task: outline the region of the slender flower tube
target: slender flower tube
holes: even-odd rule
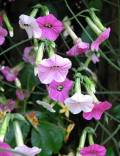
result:
[[[14,35],[14,33],[13,28],[9,20],[7,15],[6,14],[5,12],[3,15],[3,19],[9,32],[10,37],[13,37]]]

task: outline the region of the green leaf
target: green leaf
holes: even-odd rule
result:
[[[34,67],[30,64],[26,64],[25,68],[21,71],[20,75],[20,79],[22,86],[22,88],[29,90],[32,90],[35,86],[39,84],[39,82],[36,77],[34,73]]]
[[[109,147],[107,151],[107,155],[105,156],[116,156],[116,154],[114,152],[112,147]]]
[[[59,152],[59,151],[62,146],[64,138],[65,133],[63,128],[60,127],[52,123],[48,122],[41,122],[39,128],[38,127],[39,131],[38,133],[35,129],[32,129],[31,140],[33,146],[36,146],[41,148],[42,149],[42,153],[41,151],[40,156],[51,156],[53,152],[55,154]]]
[[[103,5],[103,2],[100,0],[91,0],[89,3],[89,8],[95,8],[101,10]]]
[[[113,116],[118,119],[120,120],[120,105],[118,104],[113,110]]]

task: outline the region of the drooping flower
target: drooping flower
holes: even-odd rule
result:
[[[7,144],[3,142],[0,141],[0,148],[3,149],[8,150],[12,148]],[[13,153],[12,152],[4,151],[0,151],[0,156],[13,156]]]
[[[64,80],[66,81],[60,82],[53,81],[49,84],[48,89],[49,97],[54,100],[62,103],[64,102],[67,97],[68,99],[69,91],[72,87],[73,85],[73,81],[72,81],[68,79]]]
[[[16,91],[16,95],[19,100],[22,101],[26,98],[29,97],[29,92],[26,90],[17,89]]]
[[[38,17],[37,19],[37,23],[38,23],[40,28],[42,31],[42,37],[43,39],[47,39],[53,41],[55,41],[56,40],[63,29],[63,26],[62,22],[57,19],[54,15],[50,14],[49,15],[41,17]]]
[[[84,42],[80,39],[78,39],[75,44],[70,50],[66,52],[68,56],[77,56],[81,54],[86,53],[89,49],[89,43]]]
[[[102,116],[102,115],[105,111],[110,109],[112,107],[111,103],[107,102],[109,101],[105,101],[103,102],[95,103],[93,108],[91,112],[89,112],[85,113],[84,111],[83,116],[83,118],[87,120],[91,120],[93,118],[97,120],[100,120]]]
[[[6,29],[4,29],[1,25],[0,28],[0,45],[2,45],[4,43],[5,39],[5,38],[7,35],[8,34]],[[0,23],[1,23],[1,22],[0,21]]]
[[[41,62],[41,64],[39,64],[37,68],[38,68],[38,76],[41,82],[45,84],[49,84],[50,83],[54,80],[57,82],[63,82],[65,80],[68,73],[68,70],[71,68],[72,64],[70,60],[66,58],[64,58],[58,55],[54,54],[53,56],[47,59],[43,59]]]
[[[28,156],[34,156],[42,151],[41,150],[41,149],[37,147],[32,147],[32,148],[25,146],[27,145],[21,145],[23,146],[19,146],[15,148],[16,153],[17,152],[21,152],[19,153],[24,154]],[[14,156],[22,156],[19,154],[15,153]]]
[[[106,154],[106,148],[103,146],[97,144],[93,144],[87,147],[85,147],[80,150],[80,154],[83,156],[105,156]]]
[[[81,112],[81,111],[86,112],[90,112],[93,108],[94,107],[93,102],[93,98],[89,95],[84,95],[78,92],[76,92],[72,97],[68,98],[64,101],[65,104],[68,108],[72,114],[77,114]]]
[[[33,50],[33,47],[31,45],[30,47],[26,47],[24,50],[23,56],[23,60],[28,63],[34,64],[35,62],[35,57],[33,53],[32,54]]]
[[[27,33],[29,38],[36,38],[40,39],[41,37],[41,32],[42,34],[40,27],[39,28],[37,21],[36,23],[36,19],[33,19],[35,18],[22,14],[24,15],[20,15],[19,20],[19,24],[22,29],[26,29],[25,30]]]
[[[0,111],[5,112],[10,112],[15,108],[15,104],[16,104],[14,100],[10,99],[9,98],[5,104],[0,104]]]
[[[92,57],[92,62],[95,64],[100,61],[98,56],[95,54],[93,54]]]
[[[91,45],[91,50],[94,51],[98,51],[99,49],[100,44],[105,41],[105,40],[109,38],[110,33],[111,29],[110,28],[106,28],[104,32],[101,33],[95,41],[93,41],[93,43]]]
[[[18,71],[17,70],[13,70],[11,69],[7,66],[2,66],[0,70],[1,72],[4,76],[7,81],[12,82],[16,80],[18,73]]]

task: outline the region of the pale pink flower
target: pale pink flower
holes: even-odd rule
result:
[[[37,147],[32,147],[32,148],[25,146],[27,145],[21,145],[23,146],[19,146],[15,148],[16,153],[17,152],[21,152],[19,153],[24,154],[28,156],[34,156],[42,151],[41,150],[41,149]],[[19,154],[15,153],[14,156],[22,156]]]
[[[85,147],[80,150],[80,154],[83,156],[106,156],[106,148],[103,146],[97,144],[93,144],[87,147]]]
[[[5,143],[0,141],[0,148],[8,150],[12,149],[11,148],[8,144]],[[0,151],[0,156],[13,156],[13,153],[11,152],[4,151]]]
[[[29,92],[26,90],[17,89],[16,91],[16,95],[19,100],[22,101],[26,98],[30,97],[29,96]]]
[[[39,64],[37,68],[38,72],[38,76],[41,82],[45,84],[49,84],[50,83],[54,80],[57,82],[63,82],[65,80],[68,73],[68,70],[71,68],[72,64],[70,60],[66,58],[64,58],[58,55],[54,54],[53,56],[47,59],[43,59],[41,62],[41,64]]]
[[[102,116],[103,113],[108,110],[112,107],[111,103],[107,102],[109,101],[105,101],[103,102],[95,103],[93,108],[92,111],[85,113],[84,111],[83,116],[83,118],[87,120],[91,120],[93,118],[97,120],[100,120]]]
[[[26,47],[24,50],[23,56],[23,60],[28,63],[34,64],[35,62],[35,57],[33,53],[32,54],[33,50],[33,47],[31,45],[30,47]]]
[[[73,81],[72,81],[68,79],[64,80],[66,81],[60,82],[53,81],[49,84],[48,89],[49,97],[54,100],[59,102],[63,103],[66,98],[68,98],[69,92],[73,85]]]
[[[64,102],[65,104],[68,108],[72,114],[77,114],[81,112],[81,111],[86,112],[90,112],[93,108],[94,107],[93,102],[93,98],[89,95],[84,95],[78,92],[76,93],[72,96],[73,97],[67,98]]]
[[[29,38],[35,38],[40,39],[41,37],[41,32],[42,34],[40,27],[39,28],[37,21],[36,23],[36,19],[30,16],[24,15],[20,15],[19,20],[19,24],[22,29],[26,29],[24,30],[26,31]]]
[[[86,53],[89,49],[89,43],[84,42],[78,39],[78,40],[75,44],[70,50],[66,52],[68,56],[78,56],[78,55]]]
[[[92,62],[95,64],[100,61],[99,57],[95,54],[93,54],[92,57]]]
[[[56,40],[63,29],[63,23],[57,19],[54,15],[50,14],[49,15],[41,17],[39,17],[36,19],[38,24],[39,24],[39,26],[42,31],[42,37],[43,39],[47,39],[53,41],[55,41]]]
[[[13,70],[8,67],[9,66],[2,66],[2,68],[0,70],[1,72],[4,76],[7,81],[12,82],[16,80],[18,73],[18,71],[17,70]]]
[[[0,28],[0,45],[2,45],[4,43],[5,39],[5,38],[7,35],[8,34],[6,29],[4,29],[1,25]]]
[[[94,51],[98,51],[99,49],[100,44],[105,41],[105,40],[109,38],[110,33],[111,29],[110,28],[106,28],[104,32],[101,33],[95,41],[93,41],[93,43],[91,45],[91,50]]]
[[[16,104],[14,100],[10,99],[9,98],[5,104],[0,104],[0,111],[6,112],[10,112],[15,108],[15,104]]]

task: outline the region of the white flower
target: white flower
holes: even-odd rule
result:
[[[73,97],[67,98],[64,102],[66,106],[67,106],[71,113],[76,114],[80,113],[81,111],[85,112],[89,112],[93,109],[94,105],[93,102],[93,98],[89,95],[84,95],[78,92],[76,93],[72,96]]]
[[[24,15],[20,15],[19,20],[19,24],[22,29],[25,29],[28,35],[28,38],[36,38],[40,39],[41,37],[42,32],[36,21],[36,19],[30,16]]]
[[[23,146],[19,146],[15,148],[15,151],[21,153],[19,154],[14,154],[14,156],[21,156],[21,154],[23,154],[27,156],[34,156],[42,151],[41,150],[41,149],[37,147],[32,147],[32,148],[25,146],[27,145],[21,145]]]

